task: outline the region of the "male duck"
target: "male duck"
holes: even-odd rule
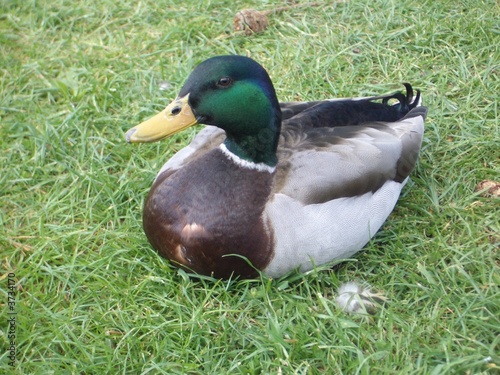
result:
[[[252,59],[240,56],[220,56],[208,59],[195,68],[180,91],[179,96],[158,115],[129,130],[126,135],[127,142],[149,142],[158,140],[198,123],[216,126],[203,129],[187,147],[180,151],[164,165],[155,180],[144,207],[143,222],[145,232],[152,246],[162,255],[178,265],[198,273],[225,278],[232,276],[255,277],[259,270],[271,277],[278,277],[296,268],[304,271],[336,259],[348,258],[360,250],[379,229],[393,209],[404,185],[416,162],[421,145],[427,108],[420,106],[420,91],[414,98],[411,86],[406,84],[406,96],[401,93],[377,97],[293,103],[279,103],[272,83],[265,69]]]

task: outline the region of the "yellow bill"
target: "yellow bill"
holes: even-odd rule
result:
[[[137,143],[148,142],[153,142],[174,134],[188,127],[198,123],[194,115],[188,102],[189,94],[181,98],[178,98],[168,105],[162,112],[134,127],[127,131],[126,136],[127,142]]]

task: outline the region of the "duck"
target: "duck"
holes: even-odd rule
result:
[[[195,274],[211,276],[218,279],[267,277],[278,278],[293,272],[306,272],[320,266],[348,259],[361,250],[379,230],[394,208],[402,190],[416,164],[421,147],[427,110],[423,105],[420,91],[404,82],[405,90],[380,96],[298,102],[279,102],[271,79],[264,67],[251,58],[237,55],[214,56],[199,64],[186,79],[176,98],[161,112],[127,131],[125,137],[130,144],[158,141],[197,124],[206,125],[187,146],[176,153],[160,170],[145,201],[143,212],[143,229],[152,247],[172,264]]]

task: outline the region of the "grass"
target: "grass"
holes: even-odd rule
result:
[[[497,1],[423,1],[416,3],[389,0],[329,2],[321,8],[308,8],[272,15],[269,30],[249,38],[232,32],[232,15],[241,8],[273,9],[277,1],[188,1],[4,0],[0,6],[0,224],[1,274],[0,371],[20,374],[73,373],[258,374],[262,373],[307,374],[465,374],[494,373],[500,366],[499,198],[484,198],[473,190],[482,179],[500,179],[499,163],[500,9]],[[165,160],[185,145],[197,129],[187,131],[157,145],[125,145],[123,132],[167,104],[195,65],[210,56],[231,53],[249,55],[262,63],[270,72],[282,101],[379,94],[394,91],[406,80],[422,91],[430,110],[420,162],[396,209],[379,233],[356,258],[331,271],[327,266],[304,275],[294,274],[278,280],[221,281],[194,277],[172,267],[152,250],[141,230],[142,203],[155,175]],[[358,279],[384,291],[391,302],[372,317],[346,315],[335,307],[335,291],[340,283]],[[7,273],[16,273],[16,364],[8,365]],[[171,88],[159,90],[161,82]]]

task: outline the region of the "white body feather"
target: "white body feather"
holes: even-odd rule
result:
[[[270,221],[275,233],[279,234],[275,239],[275,256],[262,272],[271,277],[277,277],[299,267],[301,271],[307,271],[318,265],[330,262],[336,259],[344,259],[350,257],[361,249],[380,228],[393,209],[398,199],[403,184],[388,180],[382,187],[374,193],[369,192],[361,196],[335,199],[325,203],[319,204],[303,205],[299,202],[282,194],[277,194],[272,201],[268,203],[265,212]]]

